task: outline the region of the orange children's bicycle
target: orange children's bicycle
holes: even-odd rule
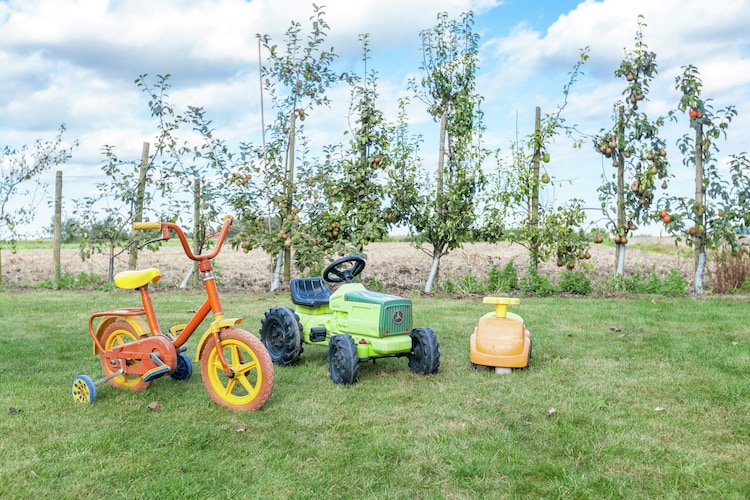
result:
[[[176,233],[188,258],[198,262],[208,297],[188,323],[173,326],[168,333],[161,333],[148,287],[159,280],[161,275],[157,268],[119,272],[113,280],[118,288],[140,291],[142,307],[117,309],[93,314],[89,321],[89,330],[94,342],[94,355],[99,354],[104,374],[102,379],[95,381],[85,375],[76,376],[72,385],[72,398],[79,403],[92,403],[96,397],[96,387],[108,381],[113,387],[139,391],[145,389],[154,379],[167,375],[177,380],[187,380],[192,374],[192,363],[184,345],[208,314],[212,312],[213,320],[199,342],[195,359],[200,362],[203,381],[210,396],[217,404],[236,410],[250,411],[260,409],[269,398],[273,388],[274,374],[272,361],[265,347],[257,337],[236,327],[242,318],[225,318],[212,272],[212,261],[219,253],[233,220],[232,216],[226,216],[214,250],[209,254],[193,255],[182,228],[171,222],[146,222],[133,224],[135,230],[161,230],[162,234],[158,240],[170,240],[170,229]]]

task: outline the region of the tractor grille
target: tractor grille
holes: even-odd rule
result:
[[[394,335],[407,333],[411,331],[411,325],[412,321],[411,314],[411,308],[410,304],[401,304],[386,305],[382,309],[380,321],[381,330],[384,336]]]

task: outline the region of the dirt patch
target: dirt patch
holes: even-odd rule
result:
[[[430,256],[405,242],[372,243],[366,247],[367,266],[362,275],[364,281],[373,278],[389,289],[419,290],[423,288],[432,264]],[[524,276],[527,266],[528,254],[522,246],[507,244],[472,243],[452,252],[441,260],[440,277],[454,279],[463,277],[470,273],[477,278],[486,279],[492,267],[502,268],[512,260],[519,276]],[[273,259],[260,249],[246,253],[225,247],[215,261],[215,268],[222,284],[229,287],[261,292],[269,289],[272,279]],[[693,264],[692,256],[678,255],[671,240],[656,238],[637,238],[627,247],[626,273],[638,270],[645,274],[655,270],[661,277],[675,269],[690,281]],[[2,252],[3,283],[18,285],[31,285],[53,277],[53,250],[22,250],[15,254]],[[157,267],[161,270],[163,285],[178,286],[192,266],[179,248],[172,247],[153,252],[145,251],[140,254],[137,268]],[[61,253],[61,266],[64,273],[75,275],[82,273],[99,275],[106,279],[108,267],[106,256],[97,255],[83,262],[74,249],[64,249]],[[614,273],[614,250],[612,246],[591,245],[591,260],[586,261],[585,271],[593,283],[601,282]],[[555,278],[561,270],[553,263],[543,263],[538,270],[542,273]],[[115,260],[115,273],[127,269],[128,259],[126,254]],[[664,252],[644,251],[646,243],[651,250],[654,244],[664,245]]]

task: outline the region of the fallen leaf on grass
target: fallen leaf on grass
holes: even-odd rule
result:
[[[164,407],[162,403],[156,401],[152,402],[148,405],[149,409],[153,411],[159,411],[163,409]]]

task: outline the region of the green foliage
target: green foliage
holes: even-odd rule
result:
[[[591,291],[591,282],[584,272],[577,270],[569,270],[561,272],[558,285],[560,291],[580,295],[588,295]]]
[[[365,287],[369,290],[380,292],[384,292],[385,288],[384,284],[373,277],[369,277],[365,285]]]
[[[108,281],[113,281],[114,260],[117,256],[129,250],[137,242],[130,240],[131,227],[135,219],[140,173],[139,163],[135,162],[119,161],[112,146],[103,146],[104,162],[102,172],[106,175],[107,181],[97,183],[97,194],[74,200],[73,218],[75,222],[70,228],[79,244],[79,254],[84,261],[94,254],[106,253],[109,260],[109,270]]]
[[[387,221],[384,215],[383,201],[385,190],[381,177],[389,166],[389,146],[393,132],[391,126],[387,124],[383,112],[378,108],[377,73],[373,71],[366,72],[370,56],[368,35],[360,35],[363,47],[362,58],[365,69],[364,77],[349,74],[347,79],[350,86],[349,130],[343,133],[350,137],[347,148],[331,148],[327,158],[328,176],[323,186],[328,200],[328,217],[339,225],[328,229],[333,239],[332,251],[337,254],[360,253],[368,243],[381,240],[387,234]],[[334,228],[337,235],[332,235]],[[339,151],[337,155],[331,153]]]
[[[558,292],[558,288],[553,284],[549,277],[546,276],[533,271],[531,271],[524,275],[519,284],[519,289],[526,294],[533,295],[540,297],[547,297],[555,294]]]
[[[639,294],[660,295],[674,297],[682,297],[686,295],[689,282],[676,269],[671,269],[665,277],[661,277],[654,269],[647,274],[645,274],[638,270],[630,274],[624,274],[620,276],[614,276],[605,286],[608,291],[623,291],[630,294]]]
[[[434,175],[428,176],[418,170],[418,164],[403,164],[403,156],[395,158],[394,165],[405,183],[391,195],[400,197],[392,205],[399,208],[394,217],[408,225],[418,247],[429,246],[433,261],[437,264],[442,256],[471,238],[477,194],[483,184],[483,175],[480,167],[487,153],[473,141],[483,130],[480,96],[476,92],[476,73],[478,65],[479,36],[473,32],[473,12],[462,14],[460,21],[450,19],[447,13],[438,13],[436,26],[421,32],[423,63],[423,75],[419,85],[412,79],[409,86],[427,106],[428,112],[440,124],[438,139],[438,159]],[[438,269],[435,265],[424,289],[429,292]],[[397,129],[397,141],[401,141],[399,155],[409,144]]]
[[[443,291],[447,293],[466,294],[490,294],[496,292],[511,292],[518,289],[518,279],[513,261],[509,261],[501,270],[494,266],[490,270],[486,279],[476,275],[470,270],[464,275],[456,279],[444,279],[441,286]]]
[[[476,276],[470,271],[464,275],[456,279],[446,279],[442,284],[443,291],[447,293],[474,294],[483,294],[489,292],[489,287],[487,286],[487,282]]]
[[[654,198],[658,189],[667,187],[667,179],[670,175],[665,140],[658,135],[665,120],[663,116],[652,120],[643,112],[639,110],[639,103],[647,100],[650,84],[657,74],[656,54],[648,49],[643,37],[644,19],[639,15],[634,48],[628,51],[614,75],[625,80],[623,94],[627,98],[614,103],[613,126],[607,130],[603,129],[593,140],[594,149],[603,156],[602,184],[598,189],[602,212],[607,220],[607,226],[617,245],[615,260],[618,275],[624,271],[620,266],[619,253],[625,249],[619,245],[624,245],[639,225],[651,221]],[[614,169],[607,173],[606,163],[610,163]]]
[[[573,263],[587,250],[588,241],[582,229],[586,218],[581,200],[573,199],[566,203],[556,206],[553,195],[555,184],[547,172],[539,173],[550,160],[547,146],[562,132],[572,139],[574,128],[566,125],[562,113],[566,106],[570,89],[580,74],[582,66],[588,58],[588,49],[582,49],[579,60],[569,75],[570,79],[563,89],[564,101],[555,112],[541,117],[541,110],[537,107],[537,121],[534,132],[523,141],[517,141],[512,145],[510,162],[499,151],[495,152],[497,170],[488,177],[487,188],[482,195],[483,212],[480,233],[485,241],[498,241],[502,238],[524,246],[529,252],[529,267],[535,271],[539,263],[548,261],[551,256],[557,254],[558,259]],[[540,200],[541,193],[547,193],[546,202]],[[574,141],[574,147],[580,147],[580,141]]]
[[[509,261],[503,268],[502,270],[498,270],[497,267],[493,266],[489,273],[489,290],[496,291],[509,292],[518,289],[518,279],[514,261]]]
[[[746,225],[746,204],[750,196],[750,183],[747,179],[748,163],[745,154],[729,157],[730,180],[720,171],[718,139],[726,136],[729,125],[737,113],[733,105],[715,111],[710,99],[704,99],[702,95],[702,83],[698,69],[690,64],[684,67],[681,75],[676,78],[676,89],[682,93],[677,109],[688,116],[692,133],[683,135],[677,143],[683,158],[683,164],[696,173],[696,184],[695,197],[681,196],[664,197],[660,202],[661,208],[669,213],[670,221],[664,224],[666,231],[700,253],[727,245],[736,252],[739,246],[736,230]]]
[[[71,159],[73,149],[79,144],[76,140],[68,149],[63,144],[62,137],[66,129],[61,124],[56,138],[50,142],[38,140],[31,146],[25,145],[19,149],[4,146],[0,151],[0,249],[7,241],[13,251],[16,247],[20,226],[32,222],[38,207],[46,193],[46,185],[41,182],[41,176],[53,167],[62,165]],[[0,255],[0,284],[2,284],[2,263]]]
[[[203,108],[189,105],[183,113],[176,112],[174,107],[169,101],[169,75],[158,75],[154,84],[149,83],[146,75],[141,75],[134,83],[149,97],[148,106],[152,116],[158,120],[154,151],[145,167],[142,184],[139,180],[140,195],[145,195],[144,205],[153,212],[154,195],[157,191],[169,206],[158,217],[167,220],[192,220],[192,246],[195,253],[202,253],[211,247],[211,236],[217,223],[226,212],[227,189],[215,180],[233,169],[239,155],[231,151],[225,143],[217,136]],[[136,243],[141,243],[152,235],[135,233]],[[180,132],[189,129],[193,132],[189,139],[180,136]],[[133,221],[143,218],[143,214],[133,213]],[[256,206],[249,202],[248,208]]]
[[[263,68],[263,88],[270,97],[275,114],[274,119],[264,132],[263,145],[247,146],[243,152],[242,161],[227,174],[228,181],[240,188],[229,200],[237,211],[240,233],[233,238],[232,244],[248,250],[259,245],[273,257],[282,251],[284,257],[284,279],[288,281],[291,271],[292,248],[295,248],[295,264],[302,271],[319,266],[340,236],[340,221],[328,209],[328,195],[338,190],[330,173],[332,152],[329,148],[326,161],[319,162],[310,157],[308,140],[305,134],[304,122],[317,107],[329,105],[328,90],[342,78],[332,68],[336,53],[324,47],[330,29],[322,8],[313,4],[310,30],[305,38],[300,22],[293,21],[284,36],[285,46],[279,48],[268,35],[257,35],[267,53],[267,61]]]
[[[70,290],[71,289],[98,289],[103,290],[107,288],[111,289],[115,288],[111,285],[108,285],[107,281],[102,278],[99,274],[82,272],[75,275],[66,271],[61,273],[59,281],[55,279],[50,279],[44,280],[35,285],[37,288]]]

